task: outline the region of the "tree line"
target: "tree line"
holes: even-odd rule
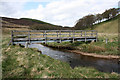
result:
[[[81,30],[85,29],[90,28],[92,29],[94,24],[97,24],[103,21],[104,20],[108,20],[113,18],[120,14],[119,11],[120,13],[120,8],[111,8],[107,10],[106,10],[101,14],[97,13],[99,14],[92,15],[94,14],[90,14],[86,16],[85,16],[78,20],[74,27],[74,29],[78,29]]]

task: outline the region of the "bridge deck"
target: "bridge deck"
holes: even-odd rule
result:
[[[48,37],[47,39],[45,38],[31,38],[30,41],[42,41],[46,39],[47,40],[60,40],[60,38],[54,37]],[[96,37],[75,37],[74,39],[76,40],[81,39],[81,40],[88,39],[96,39]],[[29,39],[27,38],[20,38],[18,39],[14,39],[14,42],[25,41],[29,41]],[[62,37],[61,40],[72,40],[74,38],[70,37]]]

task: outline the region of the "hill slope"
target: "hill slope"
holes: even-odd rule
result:
[[[107,33],[118,33],[118,20],[120,16],[120,15],[112,19],[102,22],[98,24],[94,25],[94,30],[97,30],[98,32]]]
[[[28,18],[22,18],[18,19],[12,18],[2,17],[3,22],[4,21],[8,21],[7,22],[16,24],[21,25],[25,25],[29,26],[27,25],[40,24],[48,24],[52,26],[58,26],[56,25],[55,25],[42,21],[34,19]]]
[[[29,29],[33,29],[42,30],[47,30],[45,29],[49,30],[48,29],[55,30],[58,29],[56,30],[65,29],[67,28],[63,28],[62,26],[60,26],[52,24],[42,21],[34,19],[26,18],[22,18],[18,19],[12,18],[2,17],[2,27],[5,28],[19,28],[17,27],[21,28],[26,27]]]

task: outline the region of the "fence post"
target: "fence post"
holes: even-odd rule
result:
[[[30,45],[30,31],[28,31],[28,42]]]
[[[25,43],[25,48],[28,48],[28,42]]]
[[[45,45],[47,42],[47,38],[46,29],[44,33],[45,33]]]
[[[86,41],[86,30],[85,32],[85,43]]]
[[[81,32],[81,38],[82,36],[82,30]]]
[[[44,36],[44,30],[43,32],[43,38]]]
[[[61,29],[59,32],[60,38],[59,36],[60,44],[62,42],[61,37]]]
[[[14,45],[14,35],[12,30],[11,33],[11,44]]]
[[[58,31],[56,31],[57,33],[57,39],[58,37]]]
[[[96,30],[96,32],[96,43],[97,41],[98,35]]]
[[[106,42],[105,40],[106,44],[108,43],[108,39],[106,37]]]
[[[69,31],[69,37],[71,37],[71,31]]]
[[[91,37],[93,37],[93,31],[91,31]]]
[[[73,41],[74,43],[75,32],[73,29]]]

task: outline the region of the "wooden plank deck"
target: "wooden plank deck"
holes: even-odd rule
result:
[[[30,39],[26,38],[20,38],[18,39],[14,39],[14,42],[24,41],[28,41]],[[41,40],[45,40],[45,38],[31,38],[30,41],[36,41],[39,40],[37,41]],[[50,37],[46,39],[49,40],[59,40],[60,38],[55,37],[53,38],[54,37]],[[61,39],[64,40],[69,40],[67,39],[71,40],[74,38],[70,37],[62,37]],[[85,37],[76,37],[73,39],[85,39]],[[86,39],[96,39],[96,37],[86,37]]]

